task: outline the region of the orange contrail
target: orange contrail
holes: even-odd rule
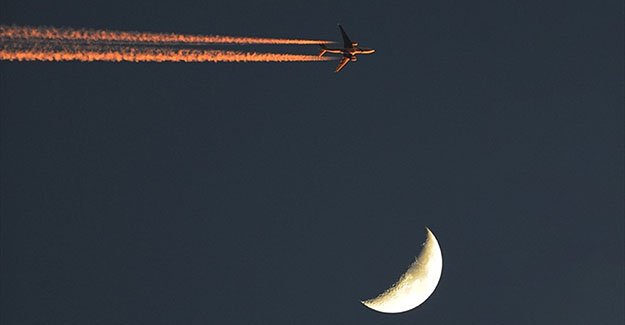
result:
[[[12,26],[0,25],[0,40],[5,39],[29,40],[33,41],[42,40],[59,40],[79,42],[115,42],[138,43],[174,43],[197,44],[291,44],[296,45],[327,44],[333,42],[322,40],[292,39],[276,38],[238,37],[230,36],[190,35],[185,34],[134,32],[82,29],[59,28],[49,27]]]
[[[212,50],[160,48],[123,47],[93,47],[51,48],[43,47],[21,48],[0,48],[0,60],[19,61],[75,61],[88,62],[97,61],[120,62],[124,61],[129,62],[292,62],[315,61],[325,61],[330,58],[309,55],[247,52]]]

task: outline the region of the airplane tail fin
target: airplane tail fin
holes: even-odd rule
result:
[[[320,44],[321,49],[319,53],[319,57],[322,57],[327,51],[327,49],[325,45],[324,44]]]

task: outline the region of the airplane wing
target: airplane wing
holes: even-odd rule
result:
[[[349,64],[350,58],[348,57],[343,57],[339,64],[335,70],[335,74],[336,73],[343,69],[348,62]]]
[[[338,27],[339,26],[342,36],[344,44],[344,48],[351,48],[353,43],[348,36],[341,25],[339,23]]]

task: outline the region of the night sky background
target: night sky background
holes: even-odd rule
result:
[[[335,24],[342,23],[353,40],[378,51],[334,74],[335,62],[285,63],[90,63],[0,62],[0,324],[624,324],[624,299],[624,44],[623,1],[264,1],[6,0],[1,3],[0,24],[208,34],[341,40]],[[423,305],[407,313],[388,315],[369,310],[358,301],[375,296],[396,280],[418,253],[428,225],[437,237],[444,255],[443,275],[436,291]],[[239,49],[317,54],[317,46],[244,46]]]

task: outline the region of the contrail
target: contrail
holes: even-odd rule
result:
[[[46,40],[60,40],[72,42],[113,42],[136,43],[178,43],[199,45],[206,44],[286,44],[297,45],[328,44],[334,42],[323,40],[272,38],[242,37],[228,36],[193,35],[169,33],[155,33],[127,31],[119,31],[61,28],[48,27],[12,26],[0,25],[0,41],[5,40],[39,41]]]
[[[17,61],[73,61],[90,62],[95,61],[124,62],[293,62],[316,61],[325,61],[329,58],[312,55],[246,52],[214,50],[187,49],[120,46],[63,46],[55,48],[47,46],[34,46],[28,47],[0,47],[0,60]]]

